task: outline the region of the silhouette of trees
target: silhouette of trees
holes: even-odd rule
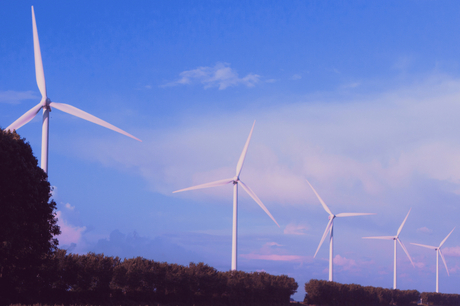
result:
[[[305,286],[306,295],[304,301],[305,303],[332,306],[337,306],[341,305],[346,306],[373,306],[388,305],[392,302],[400,306],[410,305],[417,302],[420,298],[420,293],[415,290],[395,290],[369,286],[366,287],[355,284],[343,284],[320,280],[310,280]]]
[[[107,304],[120,303],[124,304],[197,305],[214,305],[218,306],[243,305],[289,305],[291,295],[296,292],[298,286],[294,279],[284,275],[276,276],[263,272],[248,273],[240,271],[221,272],[203,263],[191,263],[187,266],[157,262],[140,257],[121,260],[117,257],[109,257],[99,254],[90,253],[85,255],[68,254],[63,250],[58,250],[50,259],[48,270],[50,284],[49,289],[41,295],[42,299],[34,302],[61,304]]]
[[[422,300],[425,305],[447,306],[453,306],[460,305],[460,295],[458,294],[446,294],[431,292],[423,292],[421,295]]]
[[[30,145],[16,133],[6,132],[0,129],[0,267],[0,304],[5,304],[11,301],[20,301],[28,302],[38,298],[39,293],[46,290],[49,283],[45,278],[49,276],[46,267],[51,254],[55,251],[58,243],[54,236],[60,233],[54,213],[56,206],[55,202],[51,200],[51,188],[46,175],[38,166],[37,160],[33,155]]]

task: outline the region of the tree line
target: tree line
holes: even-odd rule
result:
[[[388,289],[379,287],[365,286],[354,284],[343,284],[321,280],[312,279],[304,285],[306,293],[304,303],[309,304],[329,306],[369,306],[396,305],[401,306],[412,305],[416,305],[421,298],[423,305],[442,306],[456,306],[460,305],[460,295],[456,294],[445,294],[430,292],[426,292],[420,293],[416,290],[408,290]]]
[[[191,263],[187,266],[158,262],[140,257],[122,260],[117,257],[111,257],[100,254],[89,253],[85,255],[69,254],[64,250],[57,250],[44,267],[42,271],[46,276],[47,280],[32,299],[28,298],[16,302],[28,303],[67,304],[97,304],[102,305],[115,304],[158,305],[288,305],[290,301],[290,296],[296,292],[298,285],[293,278],[284,275],[276,276],[263,272],[256,272],[248,273],[240,271],[221,272],[203,263]]]
[[[456,306],[460,305],[460,295],[458,294],[447,294],[431,292],[422,292],[421,297],[423,304],[429,305],[444,306]]]
[[[408,290],[388,289],[379,287],[365,286],[354,284],[341,284],[341,283],[312,279],[305,286],[306,295],[304,301],[308,304],[312,304],[334,306],[374,306],[389,305],[393,303],[400,306],[410,305],[419,301],[420,297],[420,293],[416,290]]]

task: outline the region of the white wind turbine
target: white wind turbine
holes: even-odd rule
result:
[[[333,222],[336,217],[349,217],[356,216],[371,215],[375,215],[375,213],[341,213],[334,215],[313,187],[307,180],[307,184],[308,183],[319,200],[324,209],[329,215],[329,221],[324,232],[320,242],[314,256],[315,258],[329,231],[330,232],[329,249],[329,281],[333,281]]]
[[[436,291],[438,294],[439,290],[439,255],[440,255],[446,269],[448,276],[449,274],[449,273],[445,259],[441,251],[441,246],[444,244],[447,239],[451,234],[455,228],[454,226],[454,228],[444,239],[440,244],[438,247],[425,245],[422,244],[412,243],[411,244],[431,249],[436,251]]]
[[[397,279],[397,242],[400,242],[399,243],[409,259],[413,266],[415,267],[415,266],[406,248],[400,239],[399,236],[406,221],[410,213],[411,209],[410,209],[404,220],[398,230],[396,235],[394,236],[385,236],[367,237],[363,237],[363,239],[379,239],[390,240],[394,240],[394,272],[393,285],[393,289],[396,289]]]
[[[232,239],[232,249],[231,270],[237,270],[237,220],[238,198],[238,184],[241,184],[241,186],[252,198],[268,215],[279,227],[279,225],[262,202],[252,190],[245,184],[239,178],[245,158],[254,127],[255,120],[249,135],[239,159],[236,168],[236,174],[234,177],[226,179],[203,184],[179,190],[172,192],[175,193],[185,191],[219,186],[228,184],[233,182],[233,216]]]
[[[51,102],[47,95],[43,66],[36,23],[33,5],[32,7],[33,38],[34,44],[34,53],[36,78],[37,84],[42,97],[40,102],[35,106],[24,114],[4,130],[14,131],[18,129],[33,119],[38,112],[43,108],[42,136],[41,159],[41,167],[47,174],[48,170],[48,155],[49,133],[49,113],[53,107],[54,108],[105,127],[140,141],[141,140],[122,130],[92,115],[70,105],[61,103]]]

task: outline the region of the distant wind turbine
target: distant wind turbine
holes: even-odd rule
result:
[[[245,184],[239,178],[243,165],[249,144],[253,132],[255,121],[254,121],[253,125],[240,157],[237,164],[236,169],[236,174],[234,177],[226,179],[203,184],[179,190],[172,192],[174,193],[196,189],[200,189],[219,186],[228,184],[233,182],[233,219],[232,242],[232,249],[231,270],[237,270],[237,220],[238,198],[238,184],[241,184],[241,186],[252,198],[268,215],[279,227],[279,225],[262,202],[252,190]]]
[[[42,136],[41,159],[41,168],[48,174],[48,155],[49,133],[49,113],[53,107],[54,108],[105,127],[130,137],[139,141],[141,140],[122,130],[92,115],[70,105],[61,103],[51,102],[47,95],[45,79],[43,66],[37,29],[33,5],[32,8],[33,37],[34,45],[35,68],[37,85],[42,96],[41,101],[35,106],[15,121],[9,126],[5,130],[13,131],[18,129],[33,119],[38,112],[43,108]]]
[[[371,215],[375,215],[375,213],[341,213],[334,215],[313,187],[307,180],[307,184],[308,183],[319,200],[324,209],[329,215],[329,221],[324,232],[321,240],[315,253],[314,258],[316,256],[328,233],[330,231],[329,252],[329,281],[333,281],[333,220],[337,217],[349,217],[356,216]]]
[[[441,251],[442,246],[450,235],[454,231],[455,227],[454,228],[444,239],[440,244],[438,247],[425,245],[422,244],[412,243],[411,244],[431,249],[436,251],[436,291],[438,294],[439,290],[439,255],[440,255],[446,269],[448,276],[449,274],[449,273],[445,259]]]
[[[399,243],[409,259],[413,266],[415,267],[415,266],[406,248],[400,239],[399,236],[406,221],[410,213],[411,209],[410,209],[404,220],[398,230],[396,235],[394,236],[385,236],[367,237],[363,237],[363,239],[379,239],[390,240],[394,240],[394,272],[393,285],[393,289],[396,289],[397,283],[397,243],[395,242],[399,242]]]

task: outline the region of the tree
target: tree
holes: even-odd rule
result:
[[[51,198],[51,187],[46,174],[38,165],[37,159],[33,155],[30,145],[15,132],[7,132],[0,129],[0,304],[16,302],[29,302],[23,299],[28,296],[29,301],[37,298],[41,289],[49,283],[44,278],[43,267],[56,249],[59,242],[53,237],[61,233],[55,215],[56,203]]]

